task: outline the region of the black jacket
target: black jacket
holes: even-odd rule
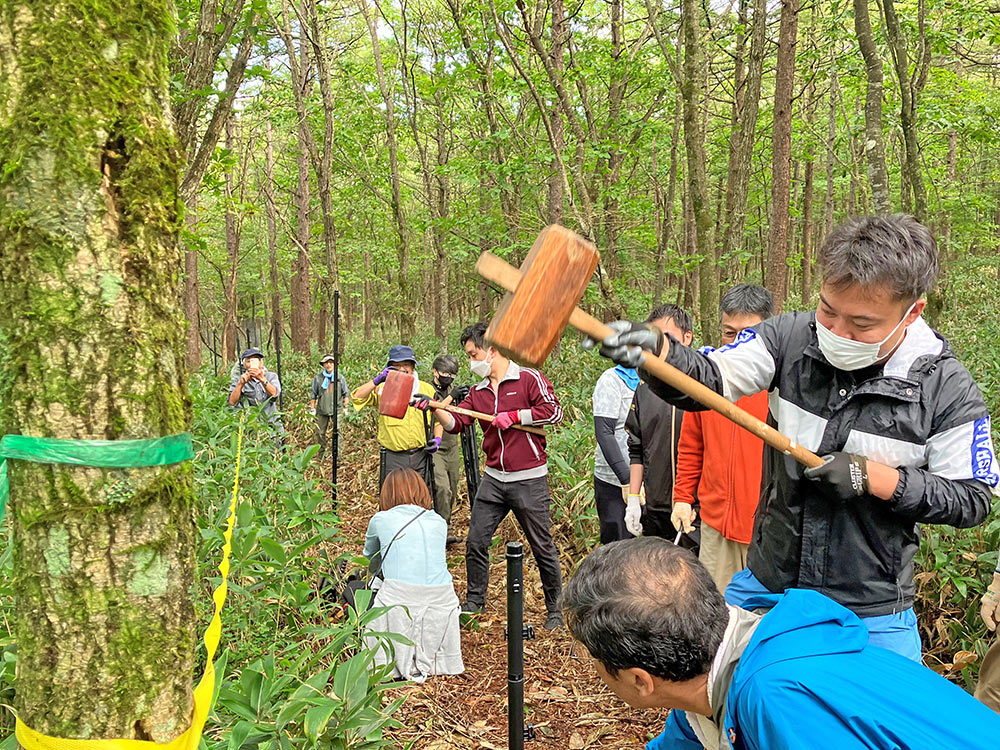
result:
[[[818,347],[814,313],[788,313],[741,332],[735,343],[705,355],[672,342],[667,361],[733,401],[744,395],[768,389],[771,421],[787,437],[820,455],[843,449],[900,469],[900,483],[889,502],[868,496],[848,503],[832,503],[804,473],[797,461],[766,446],[762,494],[748,557],[748,568],[773,593],[792,587],[817,589],[862,616],[884,615],[912,606],[914,595],[913,562],[919,542],[919,522],[968,527],[981,523],[987,516],[1000,477],[990,434],[990,420],[981,393],[946,341],[921,319],[910,325],[903,343],[885,364],[852,373],[838,370],[828,363]],[[649,387],[661,397],[687,410],[705,408],[654,379]]]
[[[680,437],[683,411],[666,404],[650,392],[646,383],[640,383],[635,392],[625,424],[628,435],[627,441],[630,463],[643,465],[647,508],[667,512],[671,510],[678,441]]]

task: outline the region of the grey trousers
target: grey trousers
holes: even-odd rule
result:
[[[448,448],[441,447],[433,456],[433,464],[436,494],[434,498],[434,509],[446,522],[450,522],[451,513],[457,494],[461,462],[461,457],[457,440]]]
[[[422,447],[409,451],[397,452],[380,447],[380,473],[379,484],[380,490],[386,476],[392,471],[401,468],[411,468],[419,474],[430,489],[432,473],[431,456]]]
[[[318,457],[321,461],[324,456],[329,442],[327,435],[329,429],[332,425],[333,421],[336,417],[332,415],[325,415],[317,412],[315,416],[316,421],[315,442],[320,445]],[[339,448],[339,430],[338,432],[338,450]]]

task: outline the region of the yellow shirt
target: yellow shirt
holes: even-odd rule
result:
[[[427,441],[424,424],[424,414],[419,410],[409,406],[403,418],[399,419],[379,414],[377,439],[381,446],[391,451],[405,451],[423,447]],[[380,385],[365,399],[357,399],[352,395],[352,403],[357,411],[370,406],[378,409],[380,396],[384,385]],[[419,385],[419,392],[433,398],[434,394],[432,386],[428,383],[421,381]]]

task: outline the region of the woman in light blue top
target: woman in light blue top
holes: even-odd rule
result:
[[[431,509],[432,500],[424,480],[411,468],[402,468],[389,472],[381,488],[380,509],[369,522],[364,553],[372,562],[372,570],[383,577],[380,585],[372,584],[376,592],[372,604],[385,610],[367,626],[374,633],[397,633],[406,639],[389,645],[374,635],[366,636],[369,647],[375,649],[375,664],[394,664],[393,676],[421,683],[430,676],[458,674],[464,670],[459,623],[459,603],[446,562],[447,522]]]
[[[373,516],[368,526],[363,554],[372,561],[372,570],[385,580],[390,579],[418,585],[432,585],[451,584],[453,580],[446,563],[445,547],[447,538],[447,524],[441,516],[431,510],[432,502],[428,489],[422,478],[413,469],[397,469],[387,476],[380,495],[380,511]]]

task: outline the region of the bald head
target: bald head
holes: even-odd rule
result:
[[[673,681],[688,680],[707,672],[722,639],[728,619],[725,602],[704,566],[691,553],[657,537],[641,537],[601,546],[583,561],[564,591],[564,606],[571,632],[612,675],[623,669],[638,667],[657,677]]]

